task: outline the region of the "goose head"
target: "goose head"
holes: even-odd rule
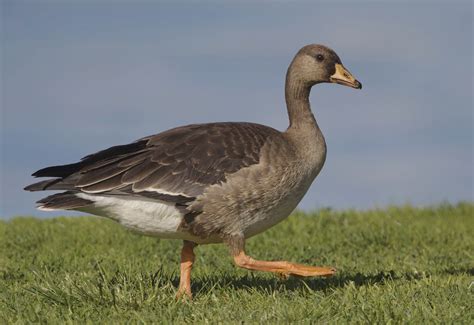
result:
[[[331,49],[325,46],[316,44],[311,44],[300,49],[294,58],[290,66],[288,73],[288,77],[294,82],[300,82],[310,87],[319,83],[336,83],[358,89],[362,89],[362,84],[344,67],[338,55]]]

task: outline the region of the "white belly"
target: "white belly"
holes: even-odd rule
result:
[[[81,211],[113,219],[128,228],[145,234],[165,238],[188,239],[189,235],[179,230],[178,229],[183,217],[179,210],[171,203],[160,201],[123,197],[91,195],[84,193],[78,193],[77,196],[94,202],[93,206],[80,209]]]

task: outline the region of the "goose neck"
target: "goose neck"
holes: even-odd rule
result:
[[[287,75],[285,89],[285,96],[289,119],[290,124],[289,128],[299,128],[305,126],[315,126],[316,122],[311,110],[309,98],[311,87],[311,85],[300,80],[291,74],[290,70]]]

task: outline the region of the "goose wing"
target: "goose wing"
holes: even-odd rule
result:
[[[213,123],[209,124],[196,124],[175,128],[156,135],[145,137],[130,144],[112,147],[85,157],[79,163],[45,168],[33,173],[37,177],[56,177],[25,187],[29,191],[48,190],[59,190],[78,191],[88,193],[127,194],[140,195],[175,202],[189,202],[202,193],[206,187],[218,183],[225,182],[226,176],[251,165],[259,162],[261,149],[268,138],[281,134],[276,130],[266,126],[250,123]]]

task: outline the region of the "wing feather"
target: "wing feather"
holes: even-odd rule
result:
[[[152,160],[147,159],[147,160],[137,162],[134,166],[133,164],[130,169],[125,172],[122,176],[122,180],[124,183],[131,184],[141,181],[160,168],[161,166],[155,162],[150,161]]]
[[[195,124],[172,129],[159,134],[143,138],[131,144],[113,147],[85,157],[79,163],[46,168],[34,173],[38,176],[60,177],[51,182],[51,187],[93,193],[114,193],[128,191],[149,196],[151,192],[157,193],[154,197],[174,197],[179,199],[196,197],[204,191],[207,186],[225,181],[227,176],[243,168],[259,162],[261,149],[269,137],[281,136],[280,132],[262,125],[249,123],[228,123]],[[26,188],[30,190],[38,190],[49,189],[49,182],[45,181]]]
[[[84,192],[89,193],[103,193],[109,191],[115,190],[119,190],[124,187],[128,185],[124,183],[123,183],[121,179],[121,176],[122,175],[118,174],[114,176],[106,179],[99,182],[94,183],[91,185],[79,188]]]

